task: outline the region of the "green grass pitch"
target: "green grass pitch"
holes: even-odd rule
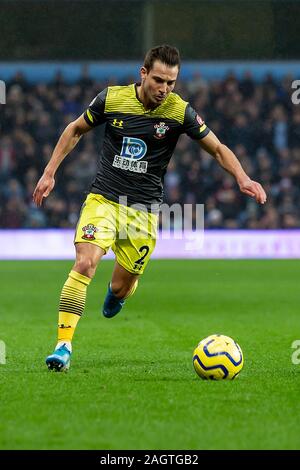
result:
[[[122,312],[114,319],[104,319],[100,310],[113,264],[109,261],[102,262],[89,289],[85,313],[78,326],[73,343],[73,355],[69,374],[49,372],[44,362],[56,342],[57,308],[60,291],[72,262],[0,262],[1,292],[0,319],[0,339],[6,343],[8,361],[0,366],[0,449],[287,449],[300,449],[300,366],[292,363],[292,342],[300,337],[299,280],[299,261],[218,261],[160,261],[152,260],[134,297],[128,301]],[[213,333],[222,333],[233,337],[242,347],[245,359],[244,369],[235,381],[202,381],[193,370],[192,352],[201,339]]]

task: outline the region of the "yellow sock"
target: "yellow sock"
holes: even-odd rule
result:
[[[84,310],[87,287],[91,280],[90,278],[72,270],[69,274],[69,276],[63,287],[60,298],[59,313],[58,336],[58,341],[66,341],[70,342],[72,339],[78,322]]]

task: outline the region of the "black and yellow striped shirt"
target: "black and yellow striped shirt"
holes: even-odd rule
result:
[[[96,96],[84,114],[85,121],[93,127],[106,123],[105,135],[101,153],[99,170],[91,188],[91,192],[98,193],[115,202],[120,202],[119,198],[126,196],[128,205],[137,204],[142,204],[150,209],[152,205],[158,205],[162,202],[163,192],[163,178],[180,134],[186,133],[193,139],[200,139],[208,134],[209,129],[191,106],[175,93],[170,93],[162,104],[153,109],[146,109],[138,99],[135,83],[128,86],[116,86],[108,87]]]

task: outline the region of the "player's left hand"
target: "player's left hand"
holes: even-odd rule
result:
[[[249,178],[249,179],[241,181],[238,181],[239,187],[241,192],[248,195],[249,196],[255,198],[256,202],[263,204],[266,202],[267,198],[266,194],[263,188],[260,183],[254,181]]]

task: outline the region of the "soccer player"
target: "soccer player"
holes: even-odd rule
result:
[[[125,301],[136,289],[139,277],[144,271],[155,245],[158,209],[162,201],[163,178],[179,136],[184,133],[199,142],[200,146],[212,155],[222,167],[235,177],[240,190],[263,205],[266,200],[266,193],[260,184],[250,179],[231,150],[221,143],[189,103],[173,92],[180,67],[180,57],[177,49],[167,44],[150,49],[140,70],[141,82],[125,86],[109,86],[97,95],[84,113],[64,130],[34,191],[33,199],[39,207],[44,199],[49,195],[55,184],[55,174],[60,164],[76,145],[83,135],[101,124],[106,124],[103,146],[100,156],[100,167],[81,210],[75,237],[76,261],[62,289],[59,308],[58,341],[54,353],[47,357],[46,362],[49,368],[60,372],[69,368],[72,350],[71,343],[75,329],[84,309],[87,289],[95,273],[98,263],[111,247],[115,251],[116,261],[102,310],[105,317],[112,318],[122,309]]]

